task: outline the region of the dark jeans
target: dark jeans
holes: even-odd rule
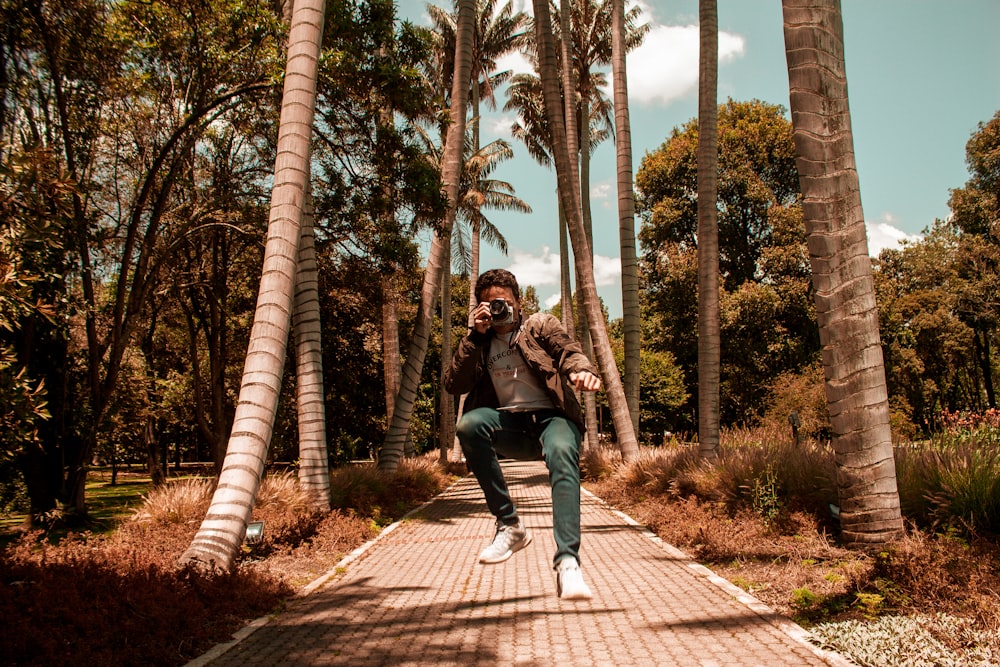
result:
[[[523,460],[545,460],[548,469],[552,496],[554,536],[557,548],[554,560],[556,564],[565,557],[571,556],[577,559],[581,541],[580,516],[580,483],[579,456],[582,437],[578,427],[558,411],[509,412],[488,408],[478,408],[463,414],[457,425],[457,434],[468,465],[480,484],[490,511],[500,522],[513,523],[517,518],[517,512],[508,490],[497,455]]]

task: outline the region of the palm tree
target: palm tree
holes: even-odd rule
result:
[[[459,0],[456,47],[455,68],[451,97],[450,122],[447,133],[442,171],[442,180],[449,204],[447,216],[442,229],[434,234],[424,275],[419,309],[412,341],[410,345],[392,418],[379,457],[379,467],[390,472],[396,470],[403,453],[413,407],[428,346],[435,302],[438,296],[443,272],[442,268],[448,261],[446,240],[450,234],[457,213],[461,175],[467,104],[474,38],[475,0]]]
[[[310,146],[316,99],[316,84],[324,17],[324,3],[319,0],[297,0],[292,12],[287,61],[278,134],[275,174],[261,282],[234,422],[222,471],[208,512],[192,542],[179,561],[206,569],[229,570],[245,534],[262,476],[277,408],[294,303],[294,288],[299,258],[300,232],[308,186]]]
[[[551,135],[545,113],[541,83],[537,76],[523,73],[514,76],[508,91],[508,100],[504,107],[505,111],[516,110],[519,118],[511,127],[512,135],[524,143],[530,155],[541,165],[547,167],[552,165],[552,154]],[[560,298],[561,321],[565,329],[573,335],[576,329],[573,312],[573,292],[571,287],[569,263],[569,251],[565,216],[560,201],[559,208]],[[537,70],[537,57],[535,64]]]
[[[568,146],[566,127],[563,120],[551,19],[547,0],[533,0],[535,15],[539,70],[541,77],[547,119],[551,130],[553,153],[559,184],[560,197],[563,202],[574,252],[579,288],[583,293],[587,317],[597,359],[603,378],[623,457],[628,462],[638,457],[638,447],[616,363],[612,352],[595,285],[590,246],[584,230],[579,199],[578,181]]]
[[[581,132],[589,132],[589,123],[581,121],[578,126],[577,119],[578,110],[582,118],[589,101],[583,99],[583,91],[578,89],[576,71],[573,65],[573,44],[567,36],[572,35],[571,14],[567,11],[558,11],[558,24],[560,33],[557,39],[561,49],[560,53],[561,59],[563,116],[567,141],[571,182],[579,188],[578,199],[584,235],[590,249],[593,242],[589,203],[589,151],[583,151],[588,157],[581,159],[581,146],[590,142],[579,137]],[[594,392],[587,392],[582,395],[586,428],[584,447],[594,449],[599,445],[598,434],[599,427],[596,411],[596,397]],[[584,302],[585,297],[581,289],[578,296],[581,301],[579,312],[581,345],[588,358],[594,358],[592,341],[587,324],[587,312]],[[593,254],[589,251],[586,261],[593,270]],[[564,216],[560,221],[566,223],[568,232],[569,219]],[[587,178],[581,180],[581,169]],[[575,99],[579,92],[580,100]],[[563,9],[567,3],[563,2]]]
[[[635,213],[631,137],[626,68],[626,26],[624,0],[613,0],[612,17],[612,55],[613,101],[615,117],[617,187],[621,254],[624,351],[624,375],[623,380],[626,398],[635,432],[640,433],[640,321],[638,268],[634,217]]]
[[[590,157],[597,144],[603,141],[610,133],[593,134],[593,122],[576,122],[583,119],[602,118],[605,127],[613,127],[610,115],[611,104],[600,92],[606,82],[603,74],[592,71],[595,66],[612,64],[612,0],[596,3],[591,0],[570,0],[557,12],[559,20],[556,37],[562,46],[561,63],[570,65],[562,68],[566,127],[574,163],[579,165],[578,177],[583,225],[589,244],[593,245],[592,218],[590,200]],[[640,11],[637,6],[624,15],[625,50],[635,48],[641,41],[649,27],[636,28],[636,22]],[[594,394],[586,394],[584,398],[588,425],[588,446],[595,446],[597,442],[596,402]],[[581,307],[579,315],[582,343],[589,355],[593,356],[585,308]]]
[[[471,147],[465,151],[474,155],[480,150],[480,102],[484,100],[491,109],[496,109],[495,91],[498,86],[510,79],[511,70],[497,71],[497,59],[518,48],[525,38],[528,16],[522,12],[514,13],[512,3],[508,2],[498,10],[496,0],[477,1],[473,54],[473,71],[470,91],[471,115]],[[468,241],[463,227],[456,226],[451,241],[454,247],[448,254],[460,259],[458,263],[460,272],[470,275],[468,299],[470,312],[475,306],[475,281],[479,272],[481,237],[486,234],[488,242],[502,244],[502,250],[506,254],[506,244],[495,227],[481,229],[478,215],[464,216],[460,210],[459,219],[469,224]],[[435,27],[434,34],[436,38],[435,62],[428,65],[430,77],[441,89],[441,97],[447,101],[454,67],[453,58],[455,51],[457,16],[435,5],[428,5],[428,11]],[[454,438],[453,397],[442,389],[440,397],[441,417],[440,439],[442,460],[447,457],[448,443],[453,441],[456,457],[460,455],[458,443]],[[450,274],[445,274],[442,292],[442,320],[449,323],[451,313]],[[445,329],[442,344],[446,353],[442,355],[442,374],[449,361],[447,353],[451,349],[450,330]],[[459,415],[464,404],[464,396],[460,399]]]
[[[562,62],[570,62],[571,68],[563,70],[564,86],[573,91],[577,106],[573,118],[567,117],[567,132],[574,125],[576,118],[591,118],[591,104],[600,106],[599,114],[606,117],[606,126],[611,127],[610,104],[598,91],[605,85],[604,75],[594,71],[595,67],[613,65],[613,10],[616,0],[568,0],[568,11],[558,10],[559,27],[556,36],[563,46]],[[588,237],[592,241],[592,218],[589,200],[589,163],[594,145],[607,137],[591,137],[592,124],[580,123],[576,137],[570,136],[571,148],[575,140],[580,152],[579,156],[583,218]],[[640,45],[649,29],[648,25],[637,26],[637,20],[642,10],[637,6],[622,14],[622,56]]]
[[[330,511],[330,475],[326,433],[325,405],[323,383],[321,331],[317,265],[314,232],[314,212],[310,188],[307,192],[301,230],[292,324],[294,332],[297,369],[296,397],[297,401],[299,442],[299,467],[298,476],[300,485],[310,497],[314,507],[321,512]]]
[[[719,312],[719,261],[717,204],[718,196],[717,172],[718,168],[717,125],[718,23],[717,0],[699,0],[700,39],[698,140],[697,157],[698,207],[698,380],[699,390],[698,401],[699,449],[702,459],[715,462],[718,458],[721,348]]]
[[[481,0],[478,4],[475,24],[476,32],[473,55],[473,77],[470,93],[472,140],[471,154],[475,154],[480,148],[480,103],[485,101],[491,109],[496,109],[496,88],[511,79],[511,70],[497,71],[497,61],[503,56],[522,47],[528,35],[529,17],[523,12],[514,12],[512,3],[508,2],[498,10],[496,0]],[[441,43],[440,49],[445,54],[454,52],[456,17],[431,4],[428,9]],[[470,277],[469,300],[470,310],[475,307],[475,280],[479,272],[480,238],[485,231],[480,229],[474,218],[471,222],[469,250],[469,273]],[[450,72],[452,68],[444,67],[443,72]],[[443,82],[446,86],[450,83],[446,77]]]
[[[900,535],[903,529],[891,438],[885,371],[879,337],[878,315],[854,155],[844,56],[843,25],[839,0],[783,0],[783,21],[796,161],[800,178],[824,364],[826,397],[830,413],[836,459],[842,536],[850,544],[883,543]]]
[[[470,154],[475,144],[475,140],[468,132],[465,141],[466,157],[464,161],[457,214],[446,255],[450,257],[452,268],[471,277],[471,255],[468,238],[474,229],[479,230],[482,236],[503,253],[507,254],[507,242],[495,224],[483,214],[483,209],[531,213],[531,207],[514,194],[514,188],[510,183],[489,178],[499,165],[515,156],[508,142],[498,139]],[[451,313],[450,272],[441,278],[446,282],[442,286],[442,374],[450,361],[451,343],[450,332]],[[447,455],[447,450],[457,446],[454,436],[454,410],[450,395],[442,393],[440,402],[441,414],[440,442],[443,460]],[[434,144],[429,135],[417,128],[429,160],[440,169],[442,153]],[[460,449],[455,449],[456,457],[460,455]]]

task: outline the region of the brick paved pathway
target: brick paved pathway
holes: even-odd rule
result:
[[[543,462],[516,462],[503,464],[521,518],[535,536],[531,545],[500,565],[479,565],[477,555],[492,537],[495,528],[474,478],[467,477],[352,556],[326,580],[314,582],[313,589],[271,620],[261,619],[242,631],[233,642],[215,648],[188,666],[301,665],[505,665],[710,666],[851,665],[845,658],[810,645],[805,631],[655,537],[585,492],[583,502],[583,572],[595,595],[591,601],[559,601],[551,561],[554,550],[547,474]]]

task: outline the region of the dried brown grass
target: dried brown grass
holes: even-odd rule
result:
[[[405,461],[397,475],[354,469],[335,472],[334,485],[363,491],[363,502],[320,515],[290,475],[269,475],[263,480],[253,519],[265,521],[264,541],[242,552],[232,573],[212,574],[176,566],[177,559],[189,545],[208,506],[214,483],[202,480],[175,482],[149,493],[144,506],[110,536],[72,535],[53,545],[39,532],[27,534],[0,551],[0,618],[4,618],[4,663],[21,665],[96,664],[181,665],[228,637],[247,621],[277,608],[300,588],[334,566],[345,555],[378,533],[378,523],[410,510],[440,491],[451,479],[428,458]]]
[[[589,476],[588,487],[599,497],[620,508],[660,536],[786,616],[807,624],[823,621],[873,617],[886,613],[920,615],[947,612],[973,621],[976,627],[992,632],[994,656],[1000,654],[1000,555],[996,542],[983,539],[967,541],[910,528],[906,536],[875,552],[847,548],[838,543],[836,529],[825,509],[832,493],[828,458],[820,446],[771,445],[744,432],[722,449],[720,465],[710,468],[699,462],[695,448],[674,447],[644,450],[636,462],[624,465],[614,452],[587,452],[584,470],[602,470],[600,477]]]

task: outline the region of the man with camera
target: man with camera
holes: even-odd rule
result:
[[[579,452],[586,421],[574,390],[597,391],[602,384],[595,368],[554,316],[538,312],[524,320],[521,312],[519,288],[515,277],[508,271],[497,269],[483,273],[476,282],[477,305],[470,316],[470,333],[462,339],[444,376],[445,389],[455,395],[466,393],[465,410],[457,425],[457,434],[468,465],[483,490],[488,507],[496,519],[496,535],[480,556],[480,563],[501,563],[531,542],[531,536],[518,517],[498,460],[498,454],[517,459],[544,459],[548,468],[552,497],[554,535],[557,549],[554,560],[560,599],[589,599],[592,593],[582,577],[579,561],[580,535],[580,487]]]

